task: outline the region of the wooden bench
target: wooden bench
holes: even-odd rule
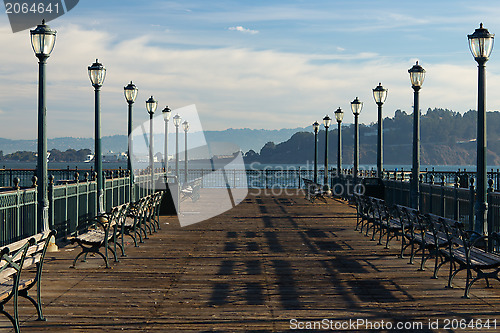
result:
[[[414,238],[415,232],[418,232],[418,222],[417,222],[414,210],[408,207],[400,205],[395,205],[394,208],[400,220],[400,222],[404,229],[402,232],[401,245],[399,257],[404,259],[404,253],[407,248],[411,246],[411,253],[410,257],[414,256],[415,248],[414,250],[415,244],[412,243],[416,240]],[[413,260],[410,261],[413,263]]]
[[[148,197],[144,197],[133,203],[130,203],[129,207],[126,213],[122,223],[120,226],[120,234],[122,249],[124,245],[124,237],[127,236],[131,237],[134,242],[134,246],[138,248],[138,242],[144,243],[143,239],[143,235],[147,240],[147,234],[145,229],[143,226],[143,221],[145,217],[147,206]]]
[[[193,201],[191,202],[196,202],[200,197],[200,191],[202,184],[202,178],[198,178],[196,179],[185,184],[185,185],[181,191],[181,199],[180,197],[181,202],[189,198]]]
[[[423,270],[427,259],[434,258],[434,269],[432,278],[437,278],[438,272],[443,265],[449,264],[448,282],[446,287],[451,288],[454,277],[461,271],[466,271],[466,277],[465,288],[463,297],[468,299],[471,287],[479,280],[484,279],[488,288],[490,285],[490,279],[494,279],[500,282],[500,233],[492,233],[489,237],[470,230],[466,230],[464,223],[431,214],[422,214],[417,210],[406,206],[396,205],[392,208],[385,205],[383,200],[356,194],[355,195],[357,214],[356,230],[364,231],[368,237],[369,230],[373,231],[372,240],[376,240],[376,234],[379,233],[378,238],[380,245],[383,236],[386,236],[386,247],[391,239],[401,235],[401,242],[400,257],[403,257],[406,249],[411,246],[410,263],[414,263],[414,258],[418,253],[421,258],[419,270]],[[485,249],[490,246],[494,252],[489,252]]]
[[[23,239],[0,248],[0,311],[11,321],[16,333],[20,331],[18,312],[18,296],[26,298],[34,305],[38,316],[37,320],[45,321],[42,310],[41,293],[41,279],[44,259],[50,239],[56,235],[56,231],[47,231],[33,236],[26,239]],[[12,299],[13,305],[13,315],[9,314],[5,309],[5,305]],[[37,289],[36,300],[28,293],[36,285]],[[26,269],[35,266],[34,272],[26,272]]]
[[[423,215],[419,213],[419,215],[422,220],[422,228],[425,228],[425,247],[429,252],[427,258],[434,257],[434,270],[432,278],[437,279],[437,274],[440,268],[444,263],[445,256],[443,254],[445,249],[455,244],[453,239],[449,238],[443,225],[440,221],[441,217],[431,214],[427,214]],[[421,267],[423,271],[423,263]]]
[[[387,237],[392,238],[389,233],[392,231],[392,226],[396,226],[399,222],[399,219],[394,219],[390,214],[383,200],[358,194],[354,194],[353,199],[356,205],[358,212],[358,218],[355,230],[359,230],[362,234],[364,231],[366,236],[369,236],[370,230],[372,231],[372,236],[371,240],[375,240],[377,233],[379,233],[378,240],[378,244],[382,244],[382,237],[387,234]]]
[[[141,214],[139,221],[140,230],[144,233],[144,239],[148,239],[148,231],[150,236],[154,232],[156,232],[159,227],[159,223],[156,217],[157,208],[158,208],[161,201],[162,192],[155,192],[155,193],[144,198],[145,200],[142,208],[140,212]]]
[[[76,243],[80,246],[82,250],[75,258],[71,267],[76,269],[76,262],[81,256],[85,256],[82,261],[85,262],[88,254],[93,253],[101,256],[105,263],[106,268],[109,268],[108,255],[109,250],[113,255],[115,262],[119,262],[116,253],[116,246],[123,246],[117,242],[118,232],[118,227],[120,219],[126,212],[128,208],[128,204],[124,204],[119,206],[114,207],[109,214],[105,214],[94,217],[89,228],[83,233],[70,239],[72,244]],[[114,248],[110,247],[112,242],[114,244]],[[102,247],[104,249],[104,253],[100,252]]]
[[[440,250],[447,246],[448,241],[444,233],[433,225],[427,216],[422,215],[418,210],[408,207],[397,205],[397,209],[402,219],[402,223],[406,225],[405,239],[407,240],[407,244],[402,245],[402,251],[409,246],[411,246],[411,250],[409,263],[413,265],[415,256],[420,253],[421,262],[418,270],[423,271],[425,270],[424,266],[428,259],[434,258],[435,260],[433,278],[437,278],[437,273],[439,261],[442,257],[441,256]],[[403,257],[403,252],[401,252],[401,256]]]
[[[160,207],[162,200],[163,196],[163,192],[159,192],[161,191],[155,193],[151,199],[150,203],[149,203],[147,220],[151,226],[153,232],[157,232],[160,228],[161,229],[159,221]],[[193,190],[196,192],[191,200],[196,201],[199,197],[199,190],[201,187],[201,178],[199,185],[195,185],[196,190]]]
[[[304,178],[302,178],[306,191],[306,196],[305,198],[313,203],[316,199],[318,199],[326,203],[326,199],[323,194],[321,185],[311,180]]]
[[[385,248],[389,248],[389,243],[391,239],[399,237],[405,238],[406,234],[407,226],[408,226],[406,221],[401,219],[397,211],[394,207],[390,207],[386,205],[384,200],[371,197],[371,201],[374,209],[376,213],[376,222],[374,228],[373,227],[374,233],[372,239],[374,239],[378,228],[379,235],[378,244],[382,246],[382,239],[385,235]]]
[[[469,298],[469,293],[473,284],[481,279],[485,279],[488,288],[490,286],[489,279],[493,279],[500,281],[499,275],[500,269],[500,254],[486,251],[488,240],[497,245],[500,243],[500,236],[497,232],[489,236],[480,234],[471,230],[466,230],[463,223],[454,220],[438,217],[436,222],[441,224],[444,231],[448,239],[449,243],[446,249],[442,249],[441,251],[445,257],[444,263],[449,261],[450,265],[447,287],[452,288],[452,283],[455,276],[461,271],[466,270],[466,283],[463,298]]]
[[[447,240],[445,234],[441,231],[433,232],[428,220],[423,217],[418,210],[403,206],[397,205],[391,208],[385,204],[384,200],[372,197],[361,195],[354,195],[358,209],[358,221],[355,229],[364,229],[367,237],[371,229],[372,233],[372,240],[376,240],[378,233],[378,244],[382,244],[382,240],[385,236],[385,247],[388,248],[390,240],[396,238],[401,237],[400,253],[399,257],[404,258],[404,251],[409,247],[411,248],[409,264],[413,264],[416,255],[420,253],[421,261],[419,270],[424,270],[425,261],[435,256],[435,266],[433,278],[437,273],[439,261],[439,249],[447,245]]]
[[[371,203],[366,196],[361,195],[357,194],[354,194],[353,197],[356,206],[357,212],[357,218],[355,230],[362,233],[364,227],[368,228],[368,224],[371,223],[371,219],[373,219],[373,209]]]

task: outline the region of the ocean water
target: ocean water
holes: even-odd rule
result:
[[[254,163],[246,165],[246,169],[261,170],[267,169],[271,170],[275,169],[282,170],[296,170],[299,168],[305,170],[313,170],[314,166],[310,163],[306,164],[267,164]],[[476,171],[476,165],[421,165],[421,171],[429,170],[440,171],[462,171],[464,170],[474,172]],[[384,170],[410,171],[412,167],[411,165],[384,165]],[[376,170],[376,165],[370,164],[363,164],[359,166],[359,170]],[[488,171],[500,169],[500,166],[488,166]],[[341,167],[348,169],[354,168],[352,164],[345,164]],[[318,163],[318,170],[324,170],[324,165]],[[336,168],[336,162],[329,165],[329,168]]]
[[[86,170],[94,168],[94,163],[74,162],[48,162],[48,169],[73,169]],[[0,167],[3,169],[36,169],[36,162],[28,162],[6,161],[0,161]],[[127,169],[127,162],[111,162],[109,163],[103,163],[103,169],[120,169],[118,168]]]
[[[252,163],[244,165],[247,170],[298,170],[299,168],[303,170],[314,170],[313,163],[299,164],[268,164]],[[421,165],[421,171],[429,170],[442,171],[465,171],[476,172],[476,165]],[[49,162],[48,169],[73,169],[86,170],[94,168],[94,163],[74,162]],[[36,169],[36,162],[4,161],[0,163],[0,168],[5,169]],[[103,169],[127,169],[127,162],[103,162]],[[189,168],[194,169],[211,169],[211,165],[205,162],[189,161]],[[384,165],[384,169],[402,171],[400,170],[411,171],[411,165]],[[364,164],[359,167],[360,170],[376,170],[376,165],[370,164]],[[149,164],[146,162],[134,164],[134,168],[139,169],[146,168]],[[500,169],[500,166],[488,166],[488,171]],[[350,169],[354,166],[345,163],[342,168]],[[163,167],[163,163],[156,161],[155,166],[159,168]],[[175,162],[169,161],[169,168],[175,168]],[[184,162],[180,160],[179,165],[180,169],[184,167]],[[328,168],[335,168],[337,163],[331,163]],[[325,165],[318,165],[318,170],[323,170]],[[243,166],[236,165],[236,169],[243,169]],[[223,165],[216,165],[215,168],[219,168]]]

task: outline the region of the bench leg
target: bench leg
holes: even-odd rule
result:
[[[104,260],[105,262],[106,268],[110,268],[107,258],[104,254],[99,251],[99,249],[92,248],[88,249],[89,248],[84,248],[75,258],[73,261],[73,265],[69,267],[72,268],[76,268],[76,263],[79,258],[83,255],[84,257],[83,263],[84,262],[86,261],[86,256],[89,254],[87,253],[92,253],[100,255]],[[111,249],[110,249],[114,256],[116,261],[117,261],[117,258],[115,252]]]
[[[114,262],[119,262],[119,261],[117,257],[116,252],[109,244],[107,249],[112,253],[112,254],[114,258]],[[107,256],[107,251],[105,251],[106,254],[102,254],[101,252],[96,252],[98,253],[104,258],[105,258],[109,257]]]
[[[489,283],[489,278],[492,278],[500,282],[500,280],[498,276],[498,274],[500,270],[497,269],[496,271],[487,273],[483,272],[479,269],[475,270],[477,274],[477,275],[473,280],[472,277],[472,273],[469,268],[467,271],[468,271],[466,283],[466,287],[464,292],[464,296],[461,298],[470,298],[469,296],[469,292],[473,284],[477,281],[484,278],[485,279],[487,284],[487,288],[491,288],[490,284]]]
[[[391,238],[390,235],[390,230],[388,229],[386,242],[384,247],[385,249],[389,249],[389,242]],[[394,232],[396,233],[396,231]],[[394,235],[396,236],[396,234]]]
[[[418,271],[425,271],[424,265],[427,259],[425,256],[425,246],[423,246],[422,249],[421,263],[419,268]]]
[[[79,253],[75,258],[71,267],[74,268],[76,268],[76,263],[80,256],[82,256],[82,255],[87,253],[88,252],[83,251]]]
[[[406,248],[407,247],[406,242],[406,238],[404,234],[402,234],[401,246],[400,251],[399,258],[404,258],[404,251]]]
[[[4,314],[11,322],[14,328],[15,333],[19,333],[20,331],[17,313],[17,301],[14,308],[14,317],[12,317],[9,313],[5,311],[4,306],[5,305],[1,305],[0,310],[0,312]]]
[[[441,263],[438,263],[439,251],[438,249],[436,255],[435,259],[434,272],[432,277],[430,278],[435,279],[439,278],[437,276],[437,275],[439,268],[443,265],[441,265],[444,261],[445,263],[445,259],[441,259]]]
[[[454,270],[455,267],[456,269],[456,265],[455,263],[452,259],[448,259],[450,260],[450,266],[449,270],[448,283],[444,288],[453,289],[453,287],[451,283]]]
[[[100,252],[95,252],[98,254],[102,257],[105,262],[105,264],[106,268],[110,268],[108,261],[108,259],[104,254]],[[115,257],[116,259],[116,254]]]
[[[42,312],[42,309],[40,296],[38,293],[38,302],[33,299],[28,293],[28,290],[22,290],[20,291],[19,292],[19,296],[23,297],[27,299],[33,304],[37,311],[37,315],[38,315],[37,321],[46,321],[46,317],[45,319]]]
[[[415,249],[415,244],[412,240],[411,245],[411,250],[410,259],[408,263],[409,264],[413,265],[414,264],[414,260],[415,254],[417,251]]]
[[[448,288],[452,289],[453,288],[452,283],[452,282],[454,278],[458,273],[459,272],[466,268],[464,267],[459,267],[459,268],[454,270],[452,274],[449,276],[448,287]]]
[[[383,231],[384,230],[382,226],[381,225],[379,232],[380,232],[379,237],[379,239],[377,245],[382,245],[382,239],[384,234]],[[388,234],[389,234],[388,230],[386,230]]]
[[[479,278],[477,277],[470,282],[469,282],[472,277],[472,274],[469,268],[467,268],[466,286],[465,288],[464,295],[463,294],[462,298],[470,298],[469,293],[471,287],[473,283],[477,281]]]
[[[134,246],[137,247],[138,247],[137,241],[135,236],[131,234],[128,235],[133,239],[134,243]]]
[[[375,225],[373,225],[373,231],[371,240],[373,241],[375,240],[376,232],[377,230],[375,229],[377,229]]]

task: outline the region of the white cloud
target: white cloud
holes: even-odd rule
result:
[[[127,108],[123,95],[123,87],[132,79],[140,90],[134,108],[134,121],[137,125],[147,119],[145,100],[152,94],[159,102],[158,111],[166,105],[173,109],[196,103],[204,129],[248,128],[278,128],[305,126],[333,112],[339,106],[346,112],[345,121],[352,122],[349,104],[357,95],[365,104],[359,121],[366,123],[376,121],[376,106],[373,101],[372,90],[380,82],[390,91],[384,107],[384,115],[392,116],[397,108],[411,112],[412,92],[407,71],[413,64],[415,59],[391,59],[370,53],[336,55],[292,53],[244,48],[210,48],[182,49],[155,45],[154,37],[139,36],[133,39],[119,40],[113,35],[75,25],[57,27],[58,37],[54,51],[47,64],[47,124],[49,137],[71,136],[94,137],[94,93],[87,75],[87,68],[97,57],[107,67],[107,77],[101,91],[102,135],[125,134],[127,126]],[[4,54],[0,74],[0,110],[5,111],[1,114],[0,131],[4,137],[32,139],[36,137],[37,119],[37,61],[29,44],[29,34],[11,34],[6,27],[0,29],[0,44],[9,46],[12,51]],[[427,71],[427,76],[420,94],[421,109],[441,107],[463,112],[476,107],[476,67],[471,59],[466,67],[456,64],[428,63],[422,56],[421,63]],[[491,62],[488,75],[488,110],[500,110],[500,95],[492,94],[500,85],[500,69]]]
[[[241,26],[232,26],[234,27],[229,27],[228,30],[235,31],[237,31],[249,34],[256,34],[260,32],[256,30],[250,30],[252,29],[245,28]]]

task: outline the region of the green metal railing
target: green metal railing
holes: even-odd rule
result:
[[[95,180],[90,180],[87,176],[82,182],[76,176],[73,182],[66,181],[61,185],[57,185],[52,174],[49,178],[48,194],[49,204],[49,228],[57,230],[59,239],[75,235],[86,228],[89,224],[89,219],[97,215],[97,185]],[[42,226],[37,219],[37,189],[35,178],[31,187],[23,188],[19,186],[20,178],[14,178],[15,187],[11,190],[0,192],[0,246],[31,236],[41,231]],[[134,177],[134,184],[132,185],[129,177],[122,174],[108,175],[104,183],[104,206],[107,212],[113,207],[124,203],[137,200],[152,193],[150,175],[139,175]],[[155,173],[156,182],[164,177],[164,173]]]
[[[0,221],[1,225],[0,230],[0,246],[32,235],[37,233],[40,227],[37,220],[37,192],[36,188],[22,189],[17,186],[14,190],[2,193],[0,196]],[[30,221],[30,223],[26,223],[26,221]]]

